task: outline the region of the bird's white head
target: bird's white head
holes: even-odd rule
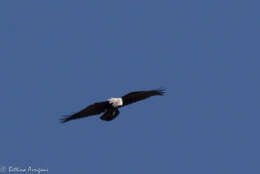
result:
[[[118,107],[123,105],[123,101],[122,98],[111,98],[107,100],[110,102],[108,103],[112,104],[113,107]]]

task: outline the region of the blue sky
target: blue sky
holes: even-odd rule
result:
[[[0,91],[0,140],[0,166],[48,168],[49,173],[102,173],[127,174],[140,173],[217,174],[221,173],[234,174],[245,173],[256,174],[260,172],[259,107],[260,101],[259,58],[260,24],[259,3],[255,1],[220,0],[216,1],[150,1],[143,0],[121,1],[81,1],[55,1],[46,0],[42,1],[0,1],[0,76],[1,80]],[[135,90],[155,89],[159,87],[167,87],[167,95],[163,97],[156,97],[121,109],[120,117],[111,122],[105,122],[96,117],[74,121],[64,125],[59,123],[60,116],[73,113],[96,101],[101,101],[111,97],[117,97]]]

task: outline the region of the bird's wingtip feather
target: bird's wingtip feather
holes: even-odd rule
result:
[[[61,123],[65,123],[69,121],[70,119],[71,121],[70,117],[65,115],[66,116],[63,116],[60,120]]]
[[[158,88],[156,91],[159,93],[157,94],[163,96],[166,92],[166,88],[162,87]]]

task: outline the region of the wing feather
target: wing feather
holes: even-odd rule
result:
[[[69,116],[66,116],[61,119],[61,122],[64,123],[69,121],[72,120],[86,117],[99,114],[105,111],[109,104],[106,100],[105,102],[98,102],[88,106],[82,110]]]
[[[163,96],[165,92],[165,89],[159,89],[155,90],[141,91],[137,91],[129,93],[123,96],[122,97],[123,102],[123,106],[127,106],[126,105],[134,103],[139,101],[142,100],[146,99],[152,96],[157,96],[155,95]]]

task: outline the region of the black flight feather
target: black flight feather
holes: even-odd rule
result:
[[[106,109],[109,105],[110,104],[106,101],[104,102],[98,102],[88,106],[82,110],[69,116],[66,116],[61,119],[62,124],[63,123],[67,122],[71,120],[77,119],[90,116],[99,114],[105,111]]]
[[[163,96],[165,92],[165,89],[160,88],[160,89],[155,90],[141,91],[137,91],[129,93],[123,96],[122,97],[123,102],[123,106],[127,106],[126,105],[134,103],[139,101],[142,100],[146,99],[152,96],[157,96],[155,95]]]

